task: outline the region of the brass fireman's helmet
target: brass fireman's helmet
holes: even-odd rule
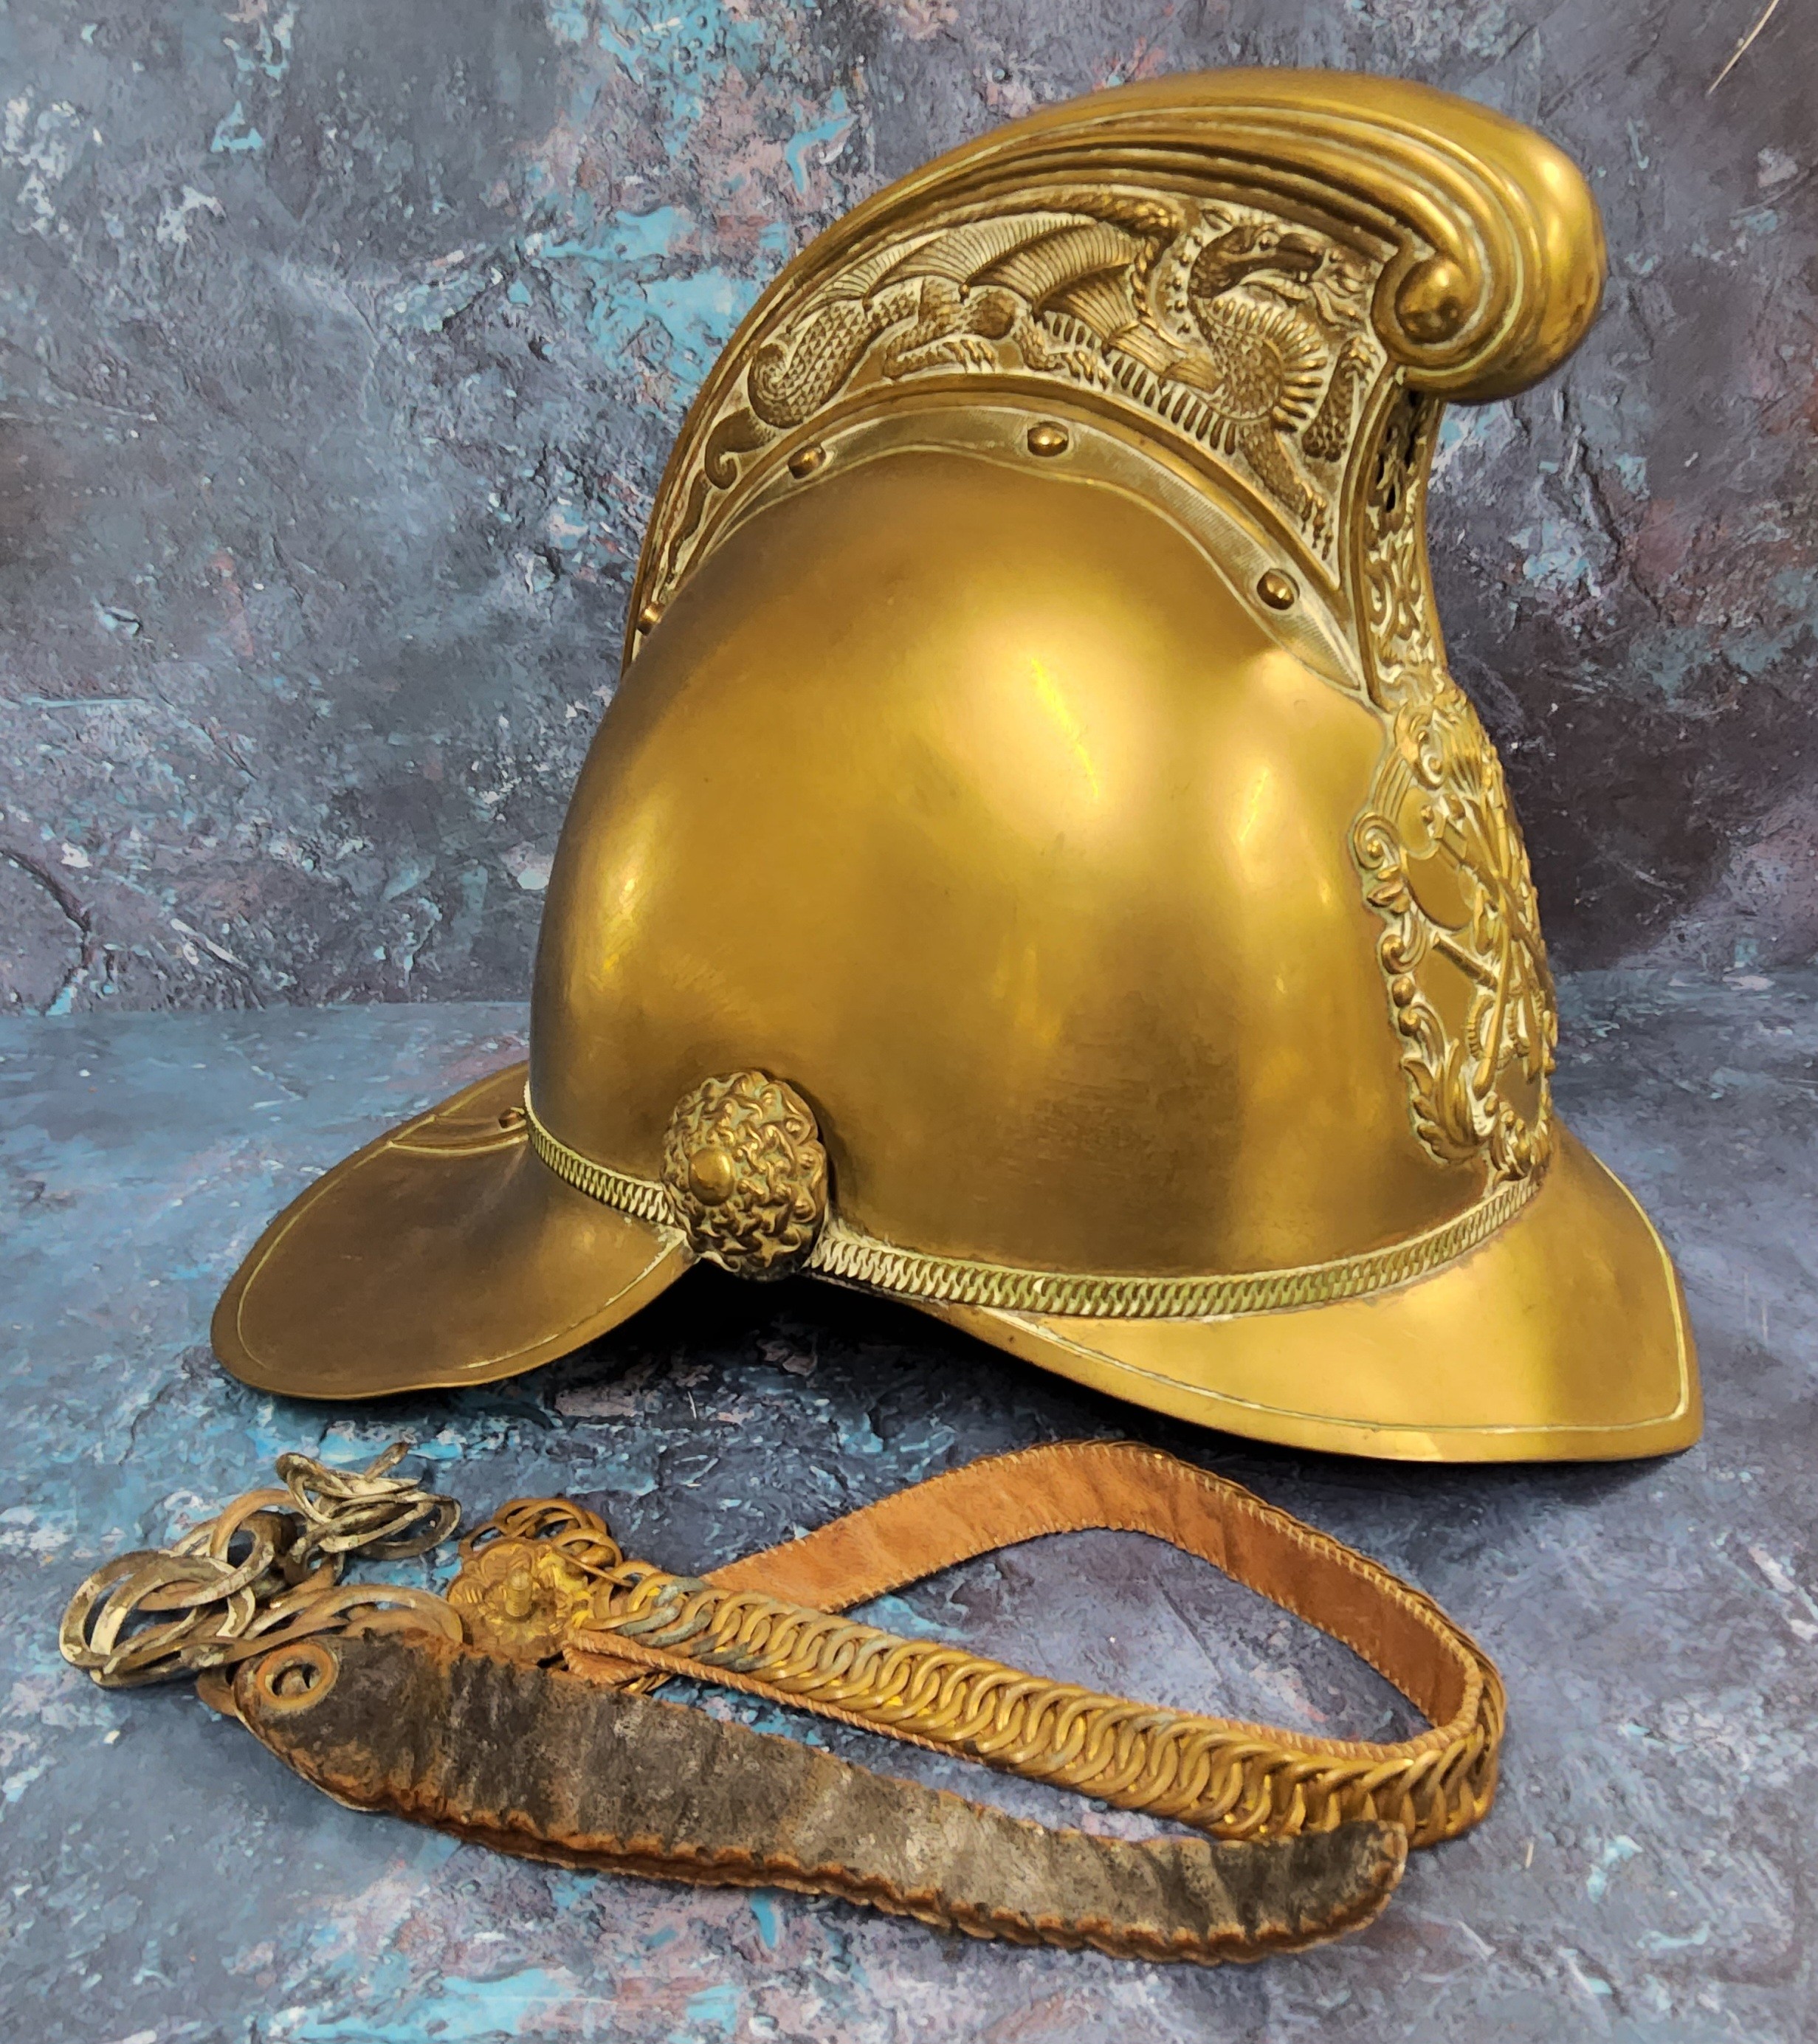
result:
[[[687,418],[640,563],[622,679],[575,790],[552,876],[536,974],[530,1064],[486,1079],[340,1165],[271,1224],[221,1302],[214,1342],[235,1373],[264,1389],[335,1398],[503,1377],[570,1350],[633,1313],[702,1256],[758,1278],[798,1269],[900,1297],[1074,1380],[1178,1416],[1278,1442],[1391,1457],[1460,1459],[1639,1456],[1688,1444],[1701,1425],[1693,1351],[1673,1266],[1645,1214],[1551,1109],[1555,1012],[1527,860],[1494,750],[1445,665],[1425,557],[1423,499],[1443,401],[1509,394],[1555,367],[1592,320],[1604,267],[1598,215],[1575,168],[1528,129],[1434,90],[1357,76],[1243,71],[1145,83],[1050,110],[966,147],[864,204],[791,263],[743,325]]]

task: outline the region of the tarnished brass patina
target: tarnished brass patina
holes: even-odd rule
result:
[[[632,597],[623,679],[582,774],[553,868],[536,972],[529,1071],[488,1079],[329,1174],[271,1227],[221,1301],[214,1339],[229,1367],[263,1387],[334,1397],[486,1379],[534,1366],[620,1321],[703,1254],[759,1276],[794,1268],[895,1294],[1076,1380],[1202,1423],[1299,1445],[1443,1460],[1639,1455],[1685,1446],[1700,1428],[1695,1362],[1674,1270],[1645,1215],[1556,1118],[1549,1093],[1557,1021],[1530,871],[1495,751],[1446,665],[1425,557],[1424,493],[1443,402],[1505,396],[1555,367],[1590,323],[1604,267],[1597,210],[1573,166],[1525,128],[1426,88],[1356,76],[1241,71],[1125,87],[1007,127],[879,194],[812,245],[759,301],[690,412],[658,498]],[[709,1140],[690,1120],[723,1084],[790,1106]]]
[[[1223,1477],[1134,1442],[1049,1443],[951,1470],[696,1579],[626,1556],[598,1514],[560,1496],[512,1500],[465,1537],[446,1599],[419,1589],[336,1581],[342,1554],[391,1559],[426,1552],[451,1534],[460,1515],[454,1502],[389,1475],[403,1443],[362,1473],[335,1472],[300,1454],[279,1458],[287,1489],[250,1492],[168,1548],[117,1558],[77,1589],[60,1628],[63,1656],[105,1687],[202,1676],[204,1699],[233,1716],[289,1716],[340,1679],[338,1639],[421,1632],[532,1669],[560,1662],[568,1675],[599,1689],[644,1694],[675,1674],[758,1695],[1234,1841],[1282,1840],[1359,1823],[1387,1823],[1416,1849],[1461,1835],[1489,1813],[1496,1793],[1506,1702],[1500,1674],[1481,1648],[1430,1599],[1368,1558]],[[839,1615],[963,1561],[1032,1539],[1091,1527],[1140,1531],[1202,1560],[1352,1648],[1428,1719],[1428,1728],[1396,1742],[1334,1739],[1130,1700],[1022,1671],[950,1642],[907,1638]],[[491,1838],[498,1808],[474,1796],[474,1772],[519,1742],[520,1728],[496,1719],[464,1727],[443,1775],[448,1800],[402,1810]],[[572,1799],[598,1768],[598,1750],[562,1784],[564,1848],[583,1846]],[[405,1734],[434,1738],[435,1712]]]

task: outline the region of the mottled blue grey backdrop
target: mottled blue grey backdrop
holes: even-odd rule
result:
[[[1812,760],[1818,213],[1812,14],[1790,0],[1713,91],[1759,0],[16,0],[0,13],[0,1009],[54,1010],[521,993],[563,797],[610,687],[628,578],[665,450],[696,383],[766,279],[822,225],[889,178],[1037,103],[1141,75],[1232,63],[1313,63],[1406,73],[1474,96],[1539,125],[1585,166],[1606,213],[1613,263],[1605,316],[1566,376],[1515,403],[1456,417],[1436,506],[1436,560],[1455,662],[1507,751],[1557,953],[1572,963],[1641,958],[1747,970],[1818,952],[1818,774]]]

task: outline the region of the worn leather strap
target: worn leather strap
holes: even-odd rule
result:
[[[1132,1445],[1086,1443],[1009,1456],[952,1473],[700,1581],[626,1561],[598,1516],[564,1499],[515,1501],[467,1539],[449,1596],[333,1581],[342,1551],[421,1552],[453,1520],[453,1503],[387,1473],[398,1449],[353,1476],[294,1457],[285,1492],[252,1492],[168,1550],[119,1558],[77,1590],[61,1632],[65,1654],[105,1683],[198,1673],[198,1692],[306,1778],[352,1807],[385,1810],[529,1857],[709,1885],[778,1885],[834,1896],[979,1936],[1207,1965],[1308,1946],[1368,1923],[1383,1905],[1437,1807],[1432,1783],[1484,1778],[1486,1698],[1501,1705],[1493,1672],[1431,1605],[1371,1564],[1220,1479]],[[748,1585],[755,1580],[833,1605],[871,1597],[954,1560],[1038,1535],[1089,1525],[1126,1527],[1174,1540],[1341,1633],[1436,1711],[1456,1691],[1456,1719],[1477,1713],[1471,1754],[1393,1749],[1309,1741],[1094,1696],[924,1642],[908,1642]],[[1042,1827],[635,1692],[678,1669],[732,1683],[1224,1834],[1235,1843],[1174,1836],[1131,1842]],[[1398,1676],[1397,1663],[1423,1641],[1432,1650],[1417,1676]],[[133,1614],[183,1613],[121,1639]],[[547,1665],[564,1646],[586,1679]]]
[[[1134,1842],[1048,1828],[682,1707],[579,1681],[562,1671],[480,1652],[442,1636],[417,1633],[302,1639],[209,1681],[209,1694],[283,1761],[344,1804],[398,1815],[532,1858],[710,1885],[778,1886],[824,1894],[980,1937],[1207,1965],[1305,1947],[1369,1923],[1401,1877],[1406,1840],[1393,1825],[1363,1823],[1277,1843],[1223,1844],[1178,1835]]]
[[[567,1616],[564,1654],[569,1668],[596,1681],[621,1684],[661,1671],[723,1684],[1234,1836],[1286,1835],[1360,1817],[1391,1819],[1418,1846],[1458,1834],[1480,1819],[1493,1799],[1505,1698],[1494,1664],[1432,1601],[1375,1563],[1225,1479],[1137,1443],[1089,1442],[1044,1447],[984,1460],[928,1481],[693,1582],[635,1563],[605,1577]],[[1396,1743],[1329,1739],[1224,1719],[1141,1707],[1010,1669],[940,1645],[900,1641],[874,1628],[815,1622],[963,1560],[1037,1536],[1090,1527],[1141,1531],[1201,1558],[1352,1648],[1429,1719],[1431,1729]]]

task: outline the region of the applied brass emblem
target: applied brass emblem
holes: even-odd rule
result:
[[[682,1099],[672,1116],[665,1139],[663,1176],[678,1220],[696,1254],[742,1277],[779,1278],[801,1264],[813,1248],[828,1211],[827,1162],[813,1112],[791,1087],[760,1072],[749,1070],[707,1080]]]

